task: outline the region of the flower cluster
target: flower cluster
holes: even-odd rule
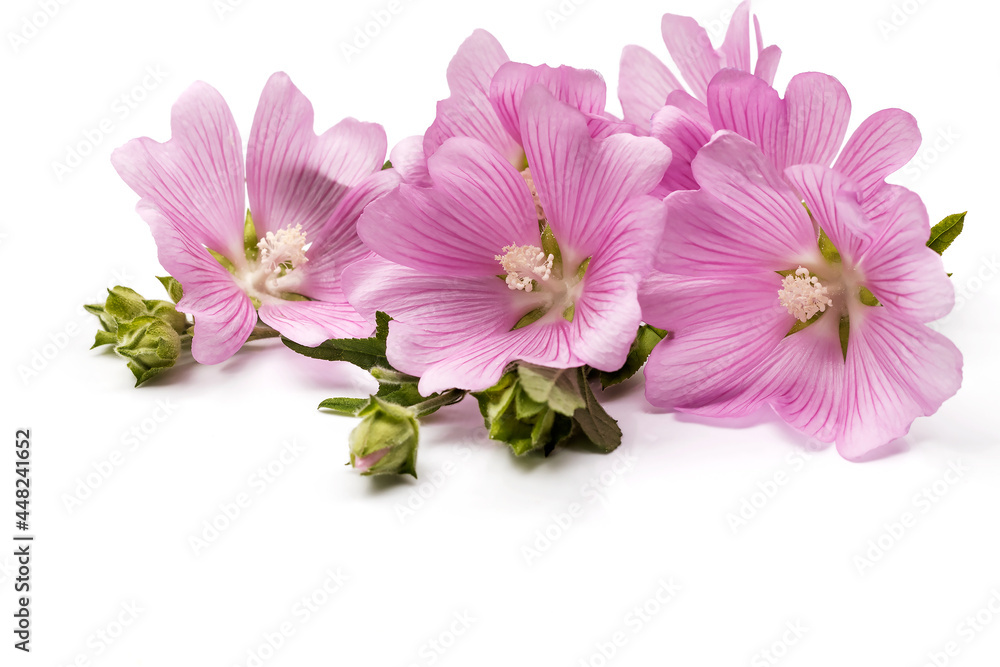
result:
[[[135,139],[114,152],[111,162],[139,198],[138,213],[150,225],[176,306],[121,292],[91,310],[103,321],[97,340],[127,356],[140,383],[168,368],[189,339],[194,360],[208,365],[226,360],[251,339],[279,335],[290,349],[315,358],[356,363],[378,379],[381,389],[371,398],[329,398],[320,407],[364,418],[350,439],[352,465],[364,474],[415,473],[419,418],[473,394],[492,438],[509,443],[517,455],[578,443],[610,452],[622,436],[590,386],[621,383],[645,365],[645,396],[654,406],[712,417],[740,417],[767,405],[792,427],[855,460],[905,434],[916,417],[933,413],[960,388],[962,356],[949,340],[926,325],[950,312],[955,296],[940,255],[962,229],[964,213],[932,227],[919,196],[885,180],[913,157],[921,142],[915,119],[892,108],[871,115],[846,139],[852,101],[837,78],[813,71],[794,75],[782,96],[772,85],[782,52],[763,41],[747,1],[737,8],[719,49],[692,18],[666,14],[662,22],[663,40],[684,82],[645,48],[625,46],[618,91],[624,118],[608,112],[606,83],[596,71],[513,62],[492,34],[478,29],[461,45],[446,71],[451,96],[438,102],[436,119],[423,135],[403,139],[389,153],[382,127],[348,118],[317,136],[311,104],[283,72],[271,76],[261,96],[245,151],[231,112],[217,90],[199,82],[187,90],[173,108],[169,142]]]

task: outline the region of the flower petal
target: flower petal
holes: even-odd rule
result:
[[[114,151],[110,160],[122,178],[145,202],[156,206],[170,222],[184,230],[188,236],[239,263],[243,263],[243,226],[245,217],[244,170],[241,139],[231,112],[220,94],[208,84],[197,82],[188,88],[173,106],[171,114],[171,140],[162,144],[147,137],[135,139]]]
[[[331,338],[356,338],[368,336],[372,331],[372,327],[368,320],[357,312],[347,301],[343,294],[340,301],[273,301],[264,303],[259,310],[260,319],[284,336],[302,345],[314,347]]]
[[[758,147],[733,132],[719,131],[693,161],[693,170],[703,194],[677,192],[667,199],[669,212],[667,236],[681,235],[696,252],[685,258],[690,249],[684,244],[674,243],[661,257],[671,256],[686,273],[700,271],[692,258],[697,254],[708,270],[725,270],[728,265],[733,270],[783,270],[803,262],[817,261],[819,255],[814,227],[800,201]]]
[[[326,221],[350,187],[381,168],[386,154],[386,136],[380,125],[345,119],[318,137],[313,133],[313,109],[311,103],[292,83],[287,75],[279,72],[271,76],[263,90],[251,130],[247,159],[247,183],[252,213],[258,236],[301,223],[306,237],[310,240]]]
[[[952,309],[955,300],[954,287],[944,268],[941,256],[925,244],[931,230],[926,210],[917,194],[898,186],[884,186],[895,192],[894,203],[877,222],[883,230],[881,236],[865,249],[863,256],[856,261],[855,269],[864,275],[865,286],[872,291],[881,303],[892,312],[923,322],[929,322],[944,316]]]
[[[681,410],[694,410],[733,398],[753,370],[770,356],[795,321],[779,303],[777,296],[782,276],[772,273],[743,275],[739,281],[701,278],[687,279],[670,278],[643,282],[639,295],[644,317],[650,324],[670,330],[673,334],[655,347],[646,366],[646,397],[653,405]]]
[[[483,30],[476,30],[459,48],[448,67],[448,79],[451,95],[448,99],[438,102],[436,118],[423,137],[423,153],[429,158],[447,139],[460,136],[476,138],[490,145],[515,166],[523,160],[523,154],[517,141],[507,133],[489,100],[490,82],[501,65],[510,60],[497,40],[489,33]]]
[[[787,141],[778,164],[779,168],[794,164],[820,164],[830,166],[845,137],[851,109],[850,99],[844,86],[834,77],[816,72],[806,72],[793,77],[786,88],[785,99],[788,127]]]
[[[652,117],[651,135],[661,141],[671,150],[672,158],[662,181],[663,195],[679,190],[694,190],[698,188],[691,165],[694,158],[702,147],[709,142],[713,133],[712,127],[690,116],[678,107],[666,105]]]
[[[869,116],[850,137],[837,160],[835,168],[859,184],[865,199],[884,181],[885,177],[902,167],[915,155],[920,146],[921,136],[916,121],[913,116],[899,109],[886,109]]]
[[[626,45],[623,50],[620,62],[618,96],[622,106],[625,120],[644,130],[648,130],[652,116],[666,103],[667,96],[674,90],[682,89],[682,85],[657,57],[642,47],[634,45]]]
[[[400,176],[402,182],[425,187],[432,185],[427,170],[427,162],[423,148],[424,138],[420,134],[403,139],[394,146],[390,153],[390,160],[392,167]]]
[[[436,186],[430,188],[418,188],[404,184],[391,193],[368,206],[358,223],[358,233],[369,247],[383,257],[422,271],[448,276],[494,276],[501,271],[495,258],[510,243],[538,245],[539,239],[536,213],[531,195],[523,178],[495,151],[480,141],[460,137],[449,140],[429,160],[429,169]]]
[[[847,354],[842,428],[837,438],[838,451],[846,458],[855,459],[906,434],[914,418],[932,415],[945,400],[956,393],[961,383],[962,354],[947,338],[923,325],[896,316],[887,308],[870,307],[851,313],[850,332]]]
[[[597,142],[591,138],[582,114],[557,100],[541,86],[534,86],[525,94],[522,106],[522,131],[531,172],[545,213],[559,243],[565,264],[573,266],[594,253],[615,229],[608,223],[630,198],[646,195],[654,189],[662,178],[670,158],[670,151],[655,138],[618,134]]]
[[[184,295],[177,305],[177,309],[194,317],[194,333],[192,341],[192,356],[201,364],[214,364],[226,360],[238,351],[247,340],[257,321],[256,312],[249,298],[235,282],[232,275],[213,258],[204,247],[181,230],[152,203],[140,202],[136,210],[149,224],[158,248],[159,261],[166,271],[183,285]]]
[[[536,85],[542,86],[556,99],[588,115],[601,116],[605,111],[606,93],[606,84],[598,72],[563,66],[553,68],[546,65],[532,66],[522,63],[509,62],[501,66],[492,80],[490,91],[491,102],[506,130],[523,146],[525,141],[522,135],[522,100],[527,90]]]
[[[716,52],[706,31],[691,17],[668,14],[664,14],[661,24],[662,36],[673,60],[692,93],[694,97],[704,102],[709,81],[723,66],[723,58]]]
[[[745,72],[750,72],[750,46],[749,27],[750,21],[749,8],[750,0],[744,0],[735,9],[729,23],[723,43],[718,50],[726,68],[734,68]]]

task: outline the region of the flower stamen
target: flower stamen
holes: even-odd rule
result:
[[[801,322],[807,322],[818,312],[825,312],[826,308],[832,306],[833,302],[828,295],[828,289],[820,283],[816,276],[810,276],[808,269],[799,266],[794,275],[789,275],[784,277],[781,288],[778,292],[779,302],[786,308],[788,312]]]
[[[305,253],[306,235],[302,230],[302,226],[299,224],[294,227],[290,226],[280,230],[276,233],[269,231],[257,246],[260,251],[259,261],[261,266],[271,273],[279,272],[284,273],[305,264],[308,260]]]
[[[531,245],[519,246],[512,244],[503,247],[504,255],[495,255],[495,259],[499,261],[507,275],[505,280],[509,289],[532,292],[534,287],[534,280],[546,281],[550,277],[554,260],[554,254],[547,254],[538,247]]]

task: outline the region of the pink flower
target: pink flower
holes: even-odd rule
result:
[[[424,395],[454,387],[479,391],[496,383],[510,361],[521,360],[551,367],[570,368],[587,364],[606,371],[621,368],[641,317],[635,294],[640,277],[648,270],[653,249],[664,225],[665,209],[661,201],[647,194],[662,177],[670,152],[656,140],[623,134],[593,140],[584,114],[559,102],[541,85],[527,89],[519,106],[519,135],[524,143],[532,183],[496,149],[476,139],[457,137],[446,140],[428,160],[431,187],[405,185],[368,207],[358,223],[359,235],[380,257],[359,261],[344,273],[350,303],[369,316],[382,309],[392,316],[388,340],[388,361],[399,370],[421,377],[419,389]],[[540,218],[544,218],[558,248],[540,233]]]
[[[563,66],[556,68],[511,62],[499,42],[487,31],[479,29],[464,41],[448,66],[447,75],[451,96],[438,102],[436,119],[423,136],[408,137],[393,148],[390,159],[406,183],[428,186],[427,161],[450,137],[465,137],[477,139],[490,146],[520,171],[525,168],[525,154],[519,121],[521,101],[526,90],[540,83],[556,98],[584,113],[594,138],[634,129],[627,124],[605,112],[606,86],[598,72]]]
[[[639,292],[645,321],[674,333],[653,351],[646,370],[648,400],[655,405],[707,416],[740,417],[768,403],[789,425],[824,442],[836,441],[841,455],[853,459],[906,434],[915,417],[932,414],[960,387],[962,358],[953,344],[925,324],[948,313],[954,302],[953,288],[938,255],[926,246],[930,223],[917,195],[899,186],[882,186],[867,212],[861,205],[862,187],[839,172],[819,165],[798,165],[779,172],[757,147],[732,132],[722,131],[700,152],[692,167],[701,191],[674,192],[667,199],[670,218],[656,261],[658,270]],[[818,225],[839,252],[839,262],[818,247]]]
[[[681,72],[691,94],[686,93],[684,87],[669,69],[654,55],[642,47],[631,45],[625,46],[621,57],[618,95],[627,121],[648,132],[651,117],[670,101],[684,105],[685,101],[706,103],[708,84],[716,73],[725,68],[733,68],[745,72],[752,72],[768,84],[772,83],[781,53],[777,45],[764,48],[759,24],[754,16],[757,51],[756,65],[751,71],[749,33],[750,1],[739,4],[733,14],[724,41],[720,48],[714,50],[707,32],[692,17],[664,14],[661,24],[663,39],[674,62]]]
[[[295,342],[312,346],[332,337],[365,335],[372,328],[348,303],[338,279],[343,266],[368,254],[355,231],[355,222],[366,204],[393,187],[399,178],[390,172],[380,172],[386,149],[385,131],[378,125],[346,119],[319,136],[313,133],[313,107],[283,72],[270,77],[263,91],[252,126],[244,173],[242,142],[229,108],[215,89],[201,82],[192,85],[172,107],[172,139],[162,144],[146,137],[133,140],[113,152],[112,162],[124,181],[142,198],[136,208],[152,229],[161,264],[185,289],[177,309],[195,316],[192,354],[200,363],[217,363],[230,357],[245,343],[259,318]],[[244,248],[244,220],[250,213],[259,239],[257,246]],[[248,191],[251,211],[245,206]]]
[[[900,109],[882,110],[866,118],[841,150],[850,116],[851,104],[847,90],[832,76],[815,72],[798,74],[791,79],[783,99],[765,80],[737,70],[723,70],[712,79],[707,91],[707,107],[684,97],[675,97],[653,116],[651,134],[671,148],[674,158],[661,186],[661,194],[697,187],[690,165],[700,148],[719,130],[730,130],[754,142],[779,171],[796,164],[834,164],[835,168],[860,186],[866,200],[883,184],[884,178],[907,163],[919,149],[920,137],[915,118]]]

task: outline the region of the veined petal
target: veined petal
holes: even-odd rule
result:
[[[693,18],[670,14],[664,14],[661,24],[662,35],[671,57],[694,96],[702,102],[706,101],[706,93],[709,81],[723,66],[723,59],[715,50],[707,33]]]
[[[956,393],[961,383],[962,354],[947,338],[923,325],[895,315],[887,308],[870,307],[851,314],[849,343],[847,353],[843,412],[837,442],[838,451],[846,458],[855,459],[906,434],[915,417],[932,415],[945,400]]]
[[[501,268],[495,258],[507,244],[537,245],[539,241],[537,218],[531,195],[522,177],[499,155],[488,146],[474,139],[454,138],[446,143],[428,162],[435,187],[418,188],[404,184],[394,191],[369,205],[358,222],[358,233],[369,247],[383,257],[415,269],[444,276],[496,276]]]
[[[654,55],[642,47],[634,45],[626,45],[623,50],[620,62],[618,96],[622,106],[625,120],[644,130],[648,130],[652,116],[666,103],[667,96],[674,90],[682,89],[681,84],[664,64]]]
[[[494,148],[514,165],[519,165],[523,158],[523,154],[517,141],[505,130],[489,100],[490,82],[500,66],[510,60],[499,43],[490,33],[483,30],[476,30],[461,45],[449,65],[447,74],[451,95],[448,99],[438,102],[436,118],[423,137],[423,154],[428,158],[449,138],[462,136],[479,139]]]
[[[771,87],[773,83],[782,53],[781,49],[775,45],[771,45],[760,51],[755,66],[754,75],[763,80]]]
[[[582,114],[558,101],[542,86],[535,86],[526,93],[522,105],[522,132],[532,176],[549,223],[560,245],[564,263],[575,265],[592,255],[615,230],[609,223],[630,198],[647,195],[660,181],[670,160],[670,151],[655,138],[618,134],[597,142],[591,138]]]
[[[718,50],[726,67],[750,72],[750,46],[749,25],[750,21],[749,8],[750,4],[749,0],[744,0],[735,9],[729,23],[724,41]]]
[[[838,157],[835,168],[859,184],[864,198],[868,199],[888,175],[905,165],[916,153],[920,146],[921,136],[916,121],[913,116],[899,109],[885,109],[866,118],[849,139]]]
[[[387,149],[385,133],[380,125],[360,122],[351,118],[345,119],[318,137],[313,131],[313,109],[311,103],[292,83],[287,75],[279,72],[271,76],[263,90],[251,130],[247,159],[247,184],[252,215],[259,237],[300,223],[309,241],[326,221],[350,188],[382,167]]]
[[[368,320],[357,312],[347,301],[346,296],[340,295],[339,301],[272,301],[264,303],[259,310],[260,319],[286,337],[302,345],[314,347],[331,338],[353,338],[364,337],[372,333],[372,327]]]
[[[424,139],[422,135],[416,135],[404,139],[395,145],[390,152],[390,160],[392,167],[399,175],[403,182],[424,187],[431,186],[430,176],[427,170],[427,162],[423,147]]]
[[[788,127],[787,142],[778,164],[779,168],[794,164],[822,164],[829,167],[836,155],[845,137],[851,109],[850,99],[844,86],[834,77],[816,72],[809,72],[795,75],[789,83],[785,93],[785,99]]]
[[[661,141],[671,150],[672,158],[661,184],[665,191],[663,195],[678,190],[695,190],[699,188],[694,176],[691,164],[700,149],[711,140],[713,130],[711,126],[689,115],[679,107],[667,105],[653,115],[650,134]]]
[[[171,114],[171,140],[161,144],[147,137],[132,140],[112,153],[111,161],[121,177],[146,203],[156,206],[171,223],[184,230],[187,235],[238,263],[243,263],[243,225],[245,216],[244,171],[241,139],[231,112],[220,94],[208,84],[197,82],[188,88],[173,106]]]
[[[756,145],[731,132],[719,131],[693,161],[693,172],[704,194],[675,193],[667,199],[671,217],[668,221],[670,233],[678,233],[690,239],[698,249],[698,253],[717,270],[725,269],[727,263],[736,271],[739,266],[761,270],[783,270],[796,263],[816,261],[819,255],[814,227],[799,199]],[[683,273],[698,269],[679,255],[689,250],[678,245],[676,250],[666,250],[687,266]],[[697,219],[702,212],[710,216],[713,222]]]
[[[797,188],[816,221],[833,243],[847,266],[854,266],[881,231],[866,215],[862,206],[857,185],[835,170],[819,165],[794,165],[785,170],[786,178]]]
[[[166,271],[183,285],[184,294],[176,310],[193,315],[195,321],[191,355],[201,364],[214,364],[228,359],[246,342],[257,321],[256,312],[249,298],[234,280],[233,276],[214,259],[203,246],[181,230],[154,205],[141,201],[136,210],[149,224],[158,248],[159,261]]]
[[[712,126],[716,128],[730,130],[756,144],[776,165],[781,163],[788,130],[788,123],[783,101],[775,90],[762,79],[744,72],[728,69],[721,71],[712,79],[707,91],[707,104]]]
[[[925,245],[931,229],[926,210],[917,194],[899,186],[888,186],[894,193],[893,204],[877,222],[881,229],[881,236],[865,249],[863,256],[856,260],[855,269],[863,275],[865,286],[873,292],[880,302],[894,314],[901,315],[919,322],[929,322],[946,315],[954,305],[954,286],[945,271],[941,256]]]
[[[494,108],[507,132],[523,146],[525,142],[522,132],[522,101],[528,88],[540,84],[556,99],[588,115],[599,116],[604,113],[606,98],[606,84],[596,71],[577,69],[566,66],[555,68],[545,65],[533,66],[522,63],[509,62],[499,68],[491,83],[490,98]]]
[[[736,396],[754,369],[768,358],[793,324],[794,319],[778,302],[777,294],[782,276],[773,273],[743,275],[739,281],[724,279],[657,280],[644,282],[639,295],[644,317],[651,324],[671,331],[673,335],[655,347],[646,366],[646,397],[653,405],[687,411],[729,400]]]
[[[814,323],[804,329],[781,340],[770,357],[759,365],[744,382],[738,395],[729,400],[697,410],[699,415],[715,417],[736,417],[748,415],[767,402],[786,423],[807,435],[823,442],[831,442],[836,438],[844,388],[844,363],[839,336],[839,317],[823,315]]]

